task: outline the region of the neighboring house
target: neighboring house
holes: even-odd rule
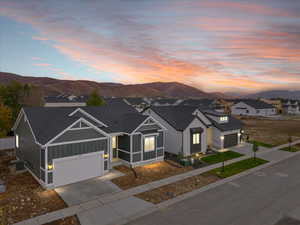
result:
[[[278,99],[271,99],[261,98],[260,100],[266,103],[273,105],[276,109],[278,113],[282,113],[283,111],[283,104],[282,100]]]
[[[50,96],[44,97],[44,106],[47,107],[71,107],[82,106],[86,106],[86,101],[88,100],[88,96],[84,96],[66,95],[59,95],[57,96]]]
[[[16,155],[19,160],[24,162],[25,166],[42,185],[47,188],[52,188],[107,174],[114,164],[123,163],[130,166],[142,165],[158,161],[163,160],[164,156],[164,136],[165,128],[151,116],[142,115],[123,101],[115,101],[100,107],[26,107],[21,110],[13,129],[15,133],[16,141]]]
[[[300,105],[298,101],[296,100],[283,100],[282,103],[282,109],[283,113],[288,114],[297,115],[295,114],[300,114]]]
[[[128,104],[132,106],[139,112],[143,111],[144,109],[150,105],[147,101],[146,99],[137,97],[126,97],[128,98],[124,98],[124,101]]]
[[[151,105],[156,106],[174,106],[178,105],[183,101],[180,99],[164,98],[159,98],[155,99],[152,99],[151,104]]]
[[[181,102],[180,105],[187,106],[195,106],[195,107],[211,109],[219,112],[223,112],[225,111],[225,107],[222,105],[218,99],[186,99]]]
[[[243,124],[238,120],[230,116],[212,111],[203,111],[198,109],[198,107],[188,106],[172,106],[158,107],[152,106],[144,111],[144,114],[152,116],[167,129],[165,140],[165,151],[174,154],[183,154],[185,157],[197,153],[206,153],[209,147],[213,149],[220,150],[238,145],[240,142],[240,134]]]
[[[236,103],[231,106],[231,114],[236,115],[258,116],[269,116],[276,115],[277,113],[276,109],[273,105],[265,103],[265,102],[258,100],[246,99],[248,100],[237,100]]]

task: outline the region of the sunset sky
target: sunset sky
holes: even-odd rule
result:
[[[0,71],[10,72],[30,76],[44,76],[62,79],[82,79],[106,82],[141,83],[159,81],[178,81],[208,91],[231,92],[235,91],[252,92],[269,89],[300,89],[300,0],[253,0],[249,1],[191,0],[45,0],[0,0]]]

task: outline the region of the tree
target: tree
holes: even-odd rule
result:
[[[12,117],[12,113],[10,108],[6,106],[2,103],[0,101],[0,137],[4,137],[7,136],[7,135],[10,130],[12,126],[13,121]]]
[[[89,98],[86,103],[87,103],[87,106],[100,106],[105,104],[105,102],[102,97],[98,95],[97,90],[94,90],[89,97]]]
[[[252,146],[252,150],[254,154],[253,158],[254,157],[255,160],[256,158],[256,153],[258,150],[259,149],[257,143],[254,142]]]

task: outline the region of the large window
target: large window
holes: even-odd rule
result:
[[[153,136],[149,136],[151,137],[145,137],[144,140],[144,150],[145,152],[150,151],[154,151],[155,149],[155,137]]]
[[[19,136],[17,134],[15,137],[15,144],[16,148],[19,148]]]
[[[117,148],[117,140],[116,136],[113,136],[112,139],[112,148],[115,149]]]
[[[194,133],[193,136],[193,144],[200,144],[200,133]]]

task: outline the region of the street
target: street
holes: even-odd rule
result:
[[[197,225],[201,224],[206,225],[268,225],[281,224],[300,225],[294,218],[300,219],[300,154],[289,159],[267,168],[263,169],[258,172],[242,177],[231,182],[217,187],[201,193],[190,199],[185,200],[169,207],[140,218],[135,221],[128,223],[128,225]],[[285,221],[277,222],[282,219]]]

